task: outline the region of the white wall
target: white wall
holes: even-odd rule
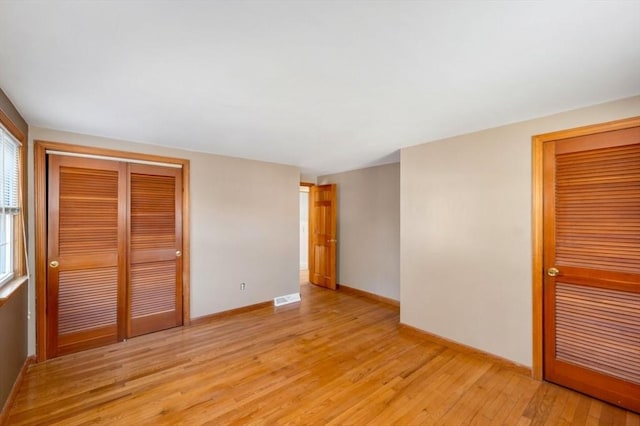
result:
[[[318,184],[337,183],[338,198],[338,283],[362,290],[396,300],[400,297],[400,165],[396,163],[318,177]]]
[[[300,203],[299,207],[300,211],[299,227],[300,241],[299,239],[300,247],[300,253],[299,258],[300,266],[300,270],[307,270],[309,267],[308,263],[309,253],[309,187],[301,187],[299,195],[300,199]]]
[[[190,159],[191,169],[190,207],[191,233],[191,314],[192,318],[269,300],[277,296],[299,292],[299,171],[297,167],[213,155],[31,127],[29,131],[31,154],[34,140],[45,140]],[[29,212],[34,212],[33,160],[32,153],[29,162]],[[35,321],[32,314],[30,324],[29,353],[35,353]],[[34,216],[29,217],[30,247],[34,248],[33,237]],[[35,313],[33,284],[30,289],[30,312]],[[246,291],[240,291],[240,282],[246,282]],[[30,256],[33,264],[34,252]]]
[[[640,96],[627,99],[406,148],[401,153],[401,322],[509,359],[530,367],[532,358],[531,209],[531,139],[533,135],[640,115]]]

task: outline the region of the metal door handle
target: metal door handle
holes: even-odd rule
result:
[[[554,277],[559,275],[560,273],[560,272],[557,268],[553,267],[552,267],[548,269],[547,272],[548,275]]]
[[[330,243],[337,243],[337,240],[335,239],[331,239],[327,241]]]
[[[54,260],[55,261],[51,261],[49,265],[50,265],[51,268],[57,268],[59,266],[59,262]]]
[[[176,256],[179,257],[182,255],[181,251],[179,250],[176,251]]]

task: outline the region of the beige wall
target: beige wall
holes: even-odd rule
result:
[[[31,127],[30,140],[46,140],[190,159],[191,165],[191,202],[190,206],[191,234],[191,318],[270,300],[275,297],[299,291],[299,169],[295,167],[186,151]],[[30,325],[30,352],[34,352],[34,321]],[[246,291],[240,291],[240,282],[246,282]],[[33,186],[28,190],[33,204]],[[31,158],[29,169],[33,174],[33,163]],[[32,313],[34,301],[31,295]],[[33,217],[29,222],[33,227]]]
[[[532,357],[531,236],[531,139],[533,135],[640,115],[640,96],[411,147],[401,150],[401,322],[530,366]]]
[[[300,176],[300,182],[309,183],[316,183],[317,179],[317,176],[309,174],[305,174],[301,173]]]
[[[1,411],[27,356],[27,285],[23,284],[0,309],[0,411]]]
[[[399,280],[400,252],[400,163],[391,164],[324,176],[318,178],[318,184],[336,183],[338,188],[338,283],[396,300],[400,299],[400,284]]]
[[[27,321],[27,284],[22,284],[11,296],[9,300],[0,308],[0,411],[1,411],[27,356],[27,338],[28,334]],[[28,128],[26,123],[4,92],[0,88],[0,109],[18,129],[27,135]]]

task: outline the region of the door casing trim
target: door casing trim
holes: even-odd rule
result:
[[[182,250],[183,272],[183,311],[182,315],[183,326],[190,325],[190,265],[189,210],[190,160],[183,159],[85,146],[38,140],[34,140],[35,236],[35,281],[36,303],[36,361],[40,362],[47,359],[46,333],[47,329],[47,296],[46,287],[47,263],[47,150],[107,157],[120,158],[124,161],[131,160],[173,164],[182,168],[183,195],[182,200],[182,222],[183,244]]]
[[[532,136],[532,281],[532,336],[533,342],[532,375],[535,379],[542,380],[544,371],[543,358],[544,353],[543,340],[543,253],[543,150],[545,142],[565,139],[640,126],[640,116],[613,121]]]

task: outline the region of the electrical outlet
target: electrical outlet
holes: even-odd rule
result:
[[[246,288],[246,283],[242,282],[240,285],[240,288],[243,292]]]

